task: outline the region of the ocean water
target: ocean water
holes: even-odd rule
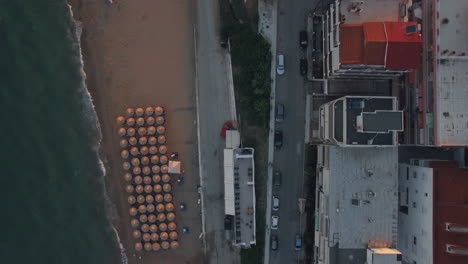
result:
[[[74,26],[65,0],[0,0],[0,97],[1,121],[0,131],[1,185],[2,208],[0,218],[0,263],[12,263],[59,264],[121,263],[120,252],[114,231],[108,220],[103,191],[104,174],[99,161],[97,144],[99,139],[95,114],[84,83],[79,47],[74,40]]]

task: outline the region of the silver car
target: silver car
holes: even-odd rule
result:
[[[272,207],[273,211],[278,211],[279,209],[279,197],[277,196],[273,196],[273,203]]]
[[[279,217],[277,215],[273,215],[271,218],[271,228],[272,230],[276,230],[278,229],[278,225]]]

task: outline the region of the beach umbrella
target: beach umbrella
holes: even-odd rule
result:
[[[147,125],[150,125],[151,126],[155,124],[155,118],[150,116],[150,118],[149,116],[146,120]]]
[[[136,243],[135,244],[135,250],[137,251],[141,251],[143,247],[142,243],[138,242]]]
[[[120,147],[122,148],[126,148],[128,145],[128,141],[125,139],[121,139],[120,142]]]
[[[139,151],[137,147],[132,147],[130,150],[130,154],[133,156],[135,156],[139,155]]]
[[[165,195],[164,193],[164,201],[167,202],[171,202],[173,198],[171,194],[170,193],[166,193]]]
[[[141,137],[140,137],[138,142],[139,142],[140,145],[146,145],[147,143],[147,137],[143,136]]]
[[[141,237],[141,232],[139,230],[135,230],[132,232],[132,236],[136,239],[137,239]]]
[[[159,239],[159,234],[155,232],[152,232],[151,236],[151,240],[154,241],[158,241]],[[153,225],[151,226],[155,226],[157,225]]]
[[[116,119],[118,125],[123,125],[125,122],[125,118],[122,116],[118,116]]]
[[[135,176],[134,179],[135,184],[139,185],[140,184],[142,183],[142,177],[138,175],[139,176]]]
[[[155,200],[157,203],[161,203],[163,200],[163,195],[159,194],[155,195]]]
[[[174,211],[174,204],[172,203],[168,203],[165,205],[166,209],[167,212],[171,212]]]
[[[159,183],[161,180],[161,176],[157,174],[154,174],[152,177],[153,182],[155,183]]]
[[[168,241],[165,241],[161,242],[161,248],[164,250],[168,250],[170,247],[170,243]]]
[[[146,233],[149,232],[149,225],[147,224],[142,224],[141,226],[141,230]],[[146,215],[145,216],[146,218]]]
[[[158,142],[157,141],[156,137],[152,136],[148,138],[148,144],[150,145],[154,145]]]
[[[132,181],[132,177],[131,173],[128,172],[124,174],[124,180],[127,182],[131,182]]]
[[[143,193],[144,189],[145,188],[141,185],[137,185],[135,188],[135,191],[139,194]]]
[[[143,234],[142,238],[144,242],[149,242],[151,239],[151,235],[148,233],[144,233],[146,234]]]
[[[136,167],[140,165],[140,160],[137,158],[132,158],[131,162],[132,166]]]
[[[149,203],[153,203],[154,199],[155,198],[151,195],[147,195],[146,198],[146,202]],[[152,187],[149,185],[148,185],[148,186]]]
[[[131,128],[128,128],[126,132],[127,136],[131,137],[135,136],[136,132],[135,128],[129,127]]]
[[[157,133],[161,135],[162,134],[164,134],[166,129],[165,128],[164,126],[158,126],[156,129]]]
[[[146,223],[148,219],[146,215],[145,214],[141,214],[139,218],[140,222],[142,223]],[[140,207],[143,206],[145,205],[140,205]],[[147,232],[149,231],[145,231],[143,232]],[[146,207],[145,210],[146,212]]]
[[[174,221],[176,217],[175,213],[171,212],[169,212],[166,217],[168,221],[172,222]]]
[[[140,153],[143,155],[147,155],[149,152],[149,148],[146,146],[142,146],[140,149]]]
[[[166,143],[166,137],[163,135],[159,135],[157,140],[159,144],[163,144]]]
[[[161,193],[162,189],[162,186],[159,184],[155,184],[153,187],[153,191],[156,193]],[[162,202],[162,199],[161,200]]]
[[[150,176],[146,176],[143,178],[143,182],[148,185],[149,184],[151,184],[152,180]]]
[[[129,152],[126,150],[122,150],[121,152],[121,156],[123,159],[127,159],[129,156]]]
[[[154,164],[158,164],[159,162],[159,156],[155,155],[151,156],[151,163]]]
[[[145,251],[151,251],[152,249],[152,244],[148,242],[144,244],[144,247]]]
[[[141,168],[139,167],[134,167],[133,170],[132,169],[134,175],[138,175],[141,174]]]
[[[141,164],[144,165],[148,165],[150,163],[150,159],[147,157],[145,156],[141,158]]]
[[[136,137],[130,137],[128,141],[131,146],[135,146],[136,145],[138,141],[137,141]]]
[[[136,199],[135,196],[131,195],[130,195],[127,200],[129,201],[127,202],[131,205],[135,204],[136,203]]]
[[[158,231],[158,228],[156,224],[151,224],[150,227],[150,232],[155,233]]]
[[[135,119],[131,117],[129,118],[128,118],[126,122],[127,126],[131,126],[130,127],[135,125]]]
[[[169,239],[169,236],[167,232],[161,232],[160,235],[160,240],[164,241]]]
[[[146,212],[146,206],[142,204],[143,205],[139,205],[138,210],[141,214],[147,213]]]
[[[125,186],[125,191],[128,193],[132,193],[134,189],[133,186],[134,185],[128,184],[129,185]]]
[[[137,201],[139,204],[143,204],[145,201],[145,197],[142,195],[138,195],[137,197]]]
[[[161,247],[159,243],[153,243],[152,246],[152,250],[155,251],[159,251]],[[158,238],[159,240],[159,236],[158,234]]]
[[[150,106],[148,108],[147,106],[145,112],[147,116],[150,116],[154,114],[154,108]]]
[[[134,229],[135,228],[139,226],[139,220],[135,219],[132,219],[131,221],[131,225]]]
[[[169,175],[170,174],[163,174],[162,176],[162,180],[165,184],[166,183],[170,182],[171,178]]]
[[[177,240],[178,238],[178,233],[175,231],[173,231],[169,233],[169,238],[172,240]]]
[[[152,187],[151,185],[146,185],[144,188],[144,192],[149,194],[150,193],[151,193],[153,188]]]
[[[175,249],[179,248],[179,244],[180,245],[178,241],[173,241],[170,243],[170,247],[171,249]]]
[[[156,128],[153,126],[149,126],[147,129],[147,134],[150,135],[155,135],[156,133]]]
[[[135,111],[136,116],[139,117],[144,115],[144,111],[143,108],[137,108]]]
[[[176,223],[172,222],[171,221],[168,225],[168,230],[172,231],[176,230],[177,226]]]
[[[148,166],[144,166],[143,169],[143,174],[145,175],[149,175],[151,172],[151,168]]]
[[[157,216],[158,221],[160,222],[164,222],[166,219],[166,215],[163,213],[159,213]]]
[[[159,148],[159,153],[164,154],[168,153],[167,152],[167,147],[165,145],[161,145]]]
[[[125,170],[129,170],[131,166],[129,162],[125,161],[124,163],[123,161],[123,169]]]
[[[160,173],[161,170],[160,167],[161,166],[155,165],[151,167],[153,168],[151,169],[153,173],[157,174]]]
[[[147,212],[151,213],[155,211],[155,207],[154,204],[148,204],[147,207]]]
[[[160,223],[158,227],[161,232],[163,232],[167,231],[167,224],[165,223]]]
[[[167,164],[168,162],[168,157],[165,155],[161,155],[160,158],[160,163],[163,164]]]
[[[124,128],[119,128],[118,131],[118,135],[122,137],[126,135],[126,129]]]
[[[159,213],[161,213],[165,211],[165,207],[164,204],[160,203],[156,206],[156,211]]]
[[[156,119],[156,124],[158,125],[162,125],[166,122],[165,121],[164,117],[160,116],[159,115]]]
[[[157,219],[155,215],[154,214],[150,214],[148,217],[149,224],[150,223],[155,223]]]
[[[155,146],[151,146],[149,149],[149,153],[152,155],[157,154],[158,150],[159,149]]]
[[[158,116],[163,114],[164,112],[164,108],[160,106],[156,106],[158,107],[155,107],[155,115],[156,115]]]
[[[138,212],[138,210],[134,207],[130,207],[129,212],[130,215],[132,216],[136,216]]]
[[[168,173],[169,168],[168,165],[162,165],[161,168],[161,172],[164,173]]]
[[[143,126],[145,122],[145,119],[142,117],[140,117],[136,119],[136,122],[137,126]],[[146,129],[145,132],[146,134]]]
[[[128,118],[129,117],[133,117],[135,112],[136,111],[132,108],[127,108],[126,113]]]

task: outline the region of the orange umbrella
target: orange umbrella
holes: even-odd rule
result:
[[[130,128],[127,129],[127,136],[131,137],[135,136],[136,132],[135,128],[130,127]]]
[[[161,222],[165,221],[166,219],[166,215],[163,213],[159,213],[157,217],[158,221]]]
[[[149,203],[153,203],[154,201],[154,197],[151,195],[147,195],[146,198],[146,202]],[[148,185],[148,186],[152,187],[149,185]]]
[[[168,162],[168,157],[165,155],[161,155],[160,158],[160,163],[163,164],[167,164]]]
[[[161,232],[160,235],[160,240],[165,241],[163,240],[168,240],[169,238],[169,236],[167,232]]]
[[[169,238],[172,240],[177,240],[178,238],[178,233],[175,231],[173,231],[169,233]]]
[[[158,228],[156,224],[152,224],[151,226],[150,224],[150,230],[152,233],[156,233],[158,230]]]
[[[148,165],[150,161],[151,160],[147,157],[145,156],[141,158],[141,164],[144,165]]]
[[[126,124],[129,126],[134,126],[135,124],[135,119],[131,117],[127,119]]]
[[[149,194],[150,193],[151,193],[153,188],[152,187],[151,185],[146,185],[144,188],[144,192]]]
[[[159,184],[155,184],[153,187],[153,191],[156,193],[160,193],[162,190],[162,186]],[[162,199],[161,200],[162,202]]]
[[[130,150],[130,154],[133,156],[135,156],[139,155],[139,151],[137,147],[132,147]]]
[[[149,184],[151,184],[152,180],[150,176],[146,176],[143,178],[143,182],[148,185]]]
[[[165,208],[164,204],[161,203],[156,206],[156,211],[160,213],[164,212]]]
[[[129,170],[131,166],[129,162],[125,161],[124,163],[123,161],[123,169],[125,170]]]
[[[168,241],[164,241],[162,242],[161,243],[161,248],[165,250],[169,249],[170,245]]]
[[[125,139],[121,139],[120,142],[120,147],[122,148],[126,148],[128,145],[128,141]]]
[[[135,176],[134,179],[135,184],[139,185],[140,184],[142,183],[142,177],[138,175],[139,176]]]
[[[168,153],[167,152],[167,147],[165,145],[161,145],[159,148],[159,153],[164,154]]]
[[[139,194],[143,193],[144,189],[145,188],[141,185],[137,185],[135,188],[135,191]]]
[[[148,204],[147,207],[147,212],[151,213],[155,211],[155,206],[152,204]]]
[[[121,156],[123,159],[127,159],[129,156],[129,152],[128,151],[124,149],[124,150],[121,151]]]
[[[167,224],[165,223],[160,223],[159,225],[159,229],[161,232],[165,232],[167,229]]]
[[[157,219],[155,215],[154,214],[150,214],[148,217],[149,224],[150,223],[155,223]]]
[[[167,214],[167,220],[172,222],[173,221],[174,221],[176,217],[175,214],[176,213],[170,212]]]
[[[149,126],[147,130],[147,134],[150,135],[155,135],[156,133],[156,128],[153,126]]]
[[[155,146],[150,146],[149,151],[150,154],[152,155],[157,154],[158,150],[159,149]]]
[[[160,115],[164,113],[164,108],[160,106],[156,106],[158,107],[155,107],[155,115],[159,116]]]
[[[135,196],[131,195],[128,197],[128,202],[131,206],[132,205],[136,203],[136,199]]]
[[[134,188],[133,186],[129,184],[130,185],[126,185],[125,189],[127,193],[131,194],[132,192],[133,194]]]
[[[130,207],[129,212],[130,215],[132,216],[136,216],[138,212],[136,208],[134,207]]]
[[[179,242],[177,241],[172,241],[170,244],[171,249],[177,249],[179,246]]]
[[[132,181],[132,177],[131,173],[128,173],[128,172],[124,174],[124,178],[126,182],[131,182]]]
[[[137,158],[132,158],[131,162],[132,166],[136,167],[140,165],[140,160]]]
[[[146,123],[149,125],[154,125],[155,124],[155,120],[154,117],[149,117],[146,119]]]
[[[144,125],[145,121],[143,117],[140,117],[136,119],[136,123],[139,127],[140,126]]]
[[[157,133],[161,135],[165,133],[166,130],[164,126],[158,126],[156,129]]]
[[[162,135],[159,135],[157,140],[159,144],[163,144],[166,143],[166,137]]]
[[[158,174],[160,171],[160,166],[156,165],[152,166],[152,172],[156,174]]]
[[[152,177],[153,182],[155,183],[159,183],[161,180],[161,176],[157,174],[154,174]]]
[[[177,226],[176,223],[172,222],[171,221],[168,225],[168,229],[171,231],[174,231],[175,230]]]
[[[134,167],[133,170],[132,169],[134,175],[138,175],[141,174],[141,168],[139,167]]]
[[[168,165],[162,165],[161,168],[161,172],[164,173],[168,173],[169,168]]]
[[[165,195],[164,193],[164,201],[167,202],[171,202],[173,198],[171,194],[170,193],[166,193]]]
[[[137,108],[135,111],[136,116],[138,117],[143,116],[144,112],[143,108]]]
[[[131,146],[135,146],[137,143],[138,142],[136,138],[134,137],[130,137],[128,141]]]
[[[164,206],[166,206],[166,210],[167,212],[171,212],[174,211],[174,204],[172,203],[168,203]]]
[[[141,214],[139,218],[140,222],[142,223],[146,223],[148,219],[146,215],[145,214]],[[149,231],[145,231],[143,232],[147,232]],[[149,229],[149,226],[148,227]]]
[[[164,192],[168,193],[169,192],[172,190],[171,184],[167,183],[163,185],[163,188]]]
[[[163,196],[161,194],[157,194],[156,196],[155,194],[155,201],[159,203],[161,203],[163,200]]]
[[[148,144],[153,145],[154,145],[158,142],[156,138],[157,137],[151,136],[150,136],[148,140]]]
[[[129,117],[133,117],[135,112],[136,111],[132,108],[127,108],[126,113],[128,118]]]
[[[160,249],[161,248],[159,243],[153,243],[152,246],[153,251],[159,251]],[[158,237],[159,239],[159,236]]]
[[[143,247],[142,244],[143,243],[138,242],[136,243],[135,244],[135,250],[137,251],[141,251]]]
[[[125,136],[126,132],[126,129],[124,128],[119,128],[118,131],[118,135],[122,137]]]
[[[151,163],[154,164],[158,164],[159,162],[159,156],[155,155],[151,156]]]
[[[147,116],[150,116],[154,114],[154,108],[149,106],[148,108],[147,106],[145,112]]]
[[[122,116],[118,116],[116,119],[118,125],[123,125],[125,122],[125,118]]]
[[[146,213],[146,206],[142,204],[142,206],[141,204],[138,208],[138,211],[142,214]],[[146,222],[147,221],[140,221],[142,222]],[[139,219],[141,220],[141,218]]]
[[[139,204],[143,204],[145,201],[145,199],[143,195],[138,195],[137,197],[137,201]]]
[[[135,219],[132,219],[131,221],[131,225],[134,229],[135,228],[139,226],[139,220]]]
[[[143,174],[145,175],[149,175],[151,172],[151,170],[149,166],[145,166],[144,168],[143,166]]]
[[[151,251],[152,249],[152,244],[148,242],[149,243],[145,243],[144,246],[145,251]]]
[[[146,132],[146,128],[142,127],[141,126],[138,130],[138,134],[141,136],[145,136],[147,131]]]
[[[144,137],[140,137],[139,140],[139,144],[142,145],[146,145],[147,143],[147,138],[143,136]]]
[[[162,180],[164,183],[168,183],[171,179],[171,177],[167,174],[163,174],[162,176]]]
[[[156,119],[156,124],[161,125],[163,125],[165,121],[164,117],[160,116],[159,115]]]
[[[147,155],[149,151],[148,147],[146,146],[142,146],[140,149],[140,153],[143,155]]]
[[[149,232],[149,225],[148,224],[144,224],[141,226],[141,230],[146,233]]]
[[[137,239],[141,237],[141,232],[137,230],[135,230],[132,232],[132,236],[136,239]]]
[[[159,234],[158,234],[155,232],[154,231],[151,235],[151,240],[154,241],[158,241],[159,239]],[[155,224],[154,226],[156,226]]]
[[[148,233],[144,233],[146,234],[143,234],[142,238],[144,242],[149,242],[151,239],[151,235]]]

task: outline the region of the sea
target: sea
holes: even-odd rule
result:
[[[65,0],[0,0],[0,150],[1,166],[0,189],[2,205],[0,216],[0,263],[7,264],[60,264],[123,263],[117,232],[111,224],[105,192],[105,170],[99,156],[100,129],[93,104],[86,87],[79,42],[80,29],[74,22]]]

